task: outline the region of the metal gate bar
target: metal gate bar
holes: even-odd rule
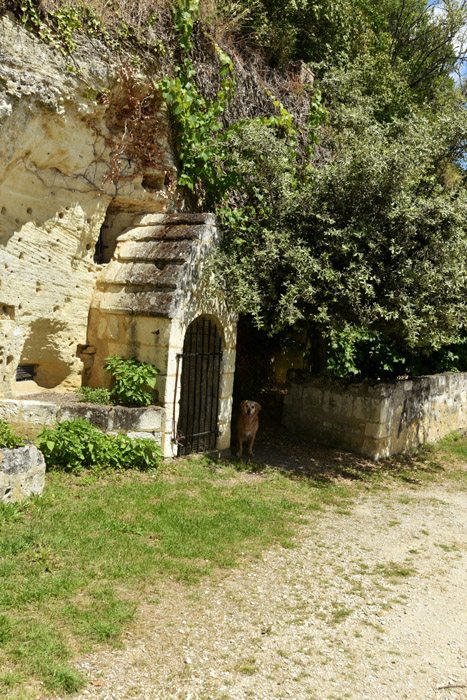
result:
[[[177,433],[178,454],[182,455],[215,449],[218,435],[217,425],[222,354],[222,344],[221,337],[214,322],[204,317],[199,317],[188,327],[185,339],[183,353],[177,356],[177,372],[176,385],[178,381],[178,375],[181,359],[182,365],[180,409]]]

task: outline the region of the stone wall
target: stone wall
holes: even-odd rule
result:
[[[319,378],[305,378],[297,372],[295,378],[289,385],[284,408],[284,424],[289,431],[323,444],[349,450],[376,459],[403,452],[415,448],[422,443],[435,442],[450,432],[467,428],[467,373],[426,376],[413,379],[371,384],[366,382],[355,383]]]
[[[0,403],[0,417],[10,424],[14,432],[26,438],[34,439],[44,426],[52,427],[59,422],[84,418],[101,430],[107,432],[119,432],[124,433],[131,437],[144,437],[153,439],[164,449],[164,435],[165,413],[162,408],[155,406],[140,408],[128,408],[120,406],[102,406],[77,403],[60,404],[30,400],[20,400],[2,399]]]

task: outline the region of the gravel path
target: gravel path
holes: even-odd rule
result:
[[[359,492],[352,505],[344,513],[341,507],[318,513],[298,529],[294,548],[267,551],[261,560],[245,561],[242,567],[190,588],[175,583],[169,588],[149,591],[122,649],[98,651],[81,659],[78,665],[90,681],[86,689],[73,697],[80,700],[174,699],[193,700],[293,699],[298,700],[364,699],[457,700],[467,697],[467,493],[449,484],[426,487],[402,486]]]

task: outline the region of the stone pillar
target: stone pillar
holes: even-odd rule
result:
[[[26,445],[12,449],[0,449],[0,502],[4,503],[21,501],[32,495],[40,495],[44,489],[46,465],[42,453],[33,445]]]

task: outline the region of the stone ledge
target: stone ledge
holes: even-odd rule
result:
[[[66,420],[75,420],[81,418],[87,420],[93,425],[106,432],[117,432],[128,433],[132,432],[147,433],[151,436],[160,435],[165,419],[165,411],[162,407],[152,406],[137,408],[131,408],[120,406],[105,406],[80,403],[68,403],[60,404],[44,401],[16,400],[2,399],[0,403],[0,418],[4,418],[11,424],[15,431],[30,438],[35,438],[44,426],[50,427]]]

